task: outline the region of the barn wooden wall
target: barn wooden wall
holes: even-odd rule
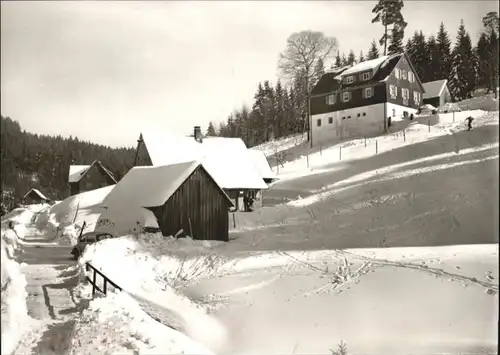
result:
[[[160,228],[163,235],[175,235],[181,227],[187,235],[191,235],[194,239],[205,240],[213,240],[228,241],[228,223],[229,215],[228,211],[230,204],[208,173],[201,166],[196,169],[163,206],[152,209],[158,219]]]

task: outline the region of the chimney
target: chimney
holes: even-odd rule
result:
[[[201,127],[199,126],[194,126],[194,138],[197,142],[202,143],[202,138]]]

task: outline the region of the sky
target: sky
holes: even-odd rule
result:
[[[362,49],[366,53],[373,38],[379,39],[383,30],[381,24],[371,24],[373,1],[256,1],[252,2],[212,1],[150,1],[48,1],[1,1],[1,114],[19,121],[23,129],[35,133],[69,136],[110,146],[134,146],[142,128],[181,134],[191,134],[195,125],[200,125],[205,132],[209,121],[224,121],[232,111],[244,104],[251,105],[259,81],[269,80],[274,83],[278,78],[276,69],[279,52],[285,48],[287,36],[302,30],[315,30],[337,38],[340,52],[355,51],[357,56]],[[435,34],[442,20],[453,40],[462,18],[474,42],[482,26],[481,19],[488,11],[498,11],[498,1],[407,1],[402,12],[408,24],[405,36],[410,36],[416,30],[421,30],[427,35]]]

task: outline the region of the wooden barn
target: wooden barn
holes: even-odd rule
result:
[[[29,204],[35,204],[48,203],[50,200],[37,189],[31,188],[23,197],[23,203],[28,205]]]
[[[202,162],[207,171],[230,198],[234,203],[236,210],[244,210],[243,202],[244,196],[254,200],[254,208],[261,205],[260,192],[268,187],[256,166],[255,161],[243,141],[239,138],[202,137],[200,127],[196,125],[193,136],[178,136],[153,132],[142,132],[139,136],[134,165],[139,166],[160,166],[196,160]]]
[[[139,210],[144,209],[151,211],[156,218],[158,226],[164,236],[177,235],[180,230],[194,239],[228,241],[229,219],[229,210],[233,205],[229,198],[200,162],[194,161],[154,167],[134,167],[121,179],[103,201],[102,205],[106,212],[106,219],[112,222],[114,226],[145,218]]]
[[[443,80],[439,80],[428,82],[422,84],[425,91],[423,95],[423,103],[431,105],[436,108],[438,108],[448,103],[452,102],[452,101],[448,86],[448,83],[446,79],[441,79]]]
[[[103,166],[101,162],[96,160],[90,165],[70,165],[69,169],[68,182],[70,186],[70,196],[77,194],[116,184],[116,180],[111,172]]]

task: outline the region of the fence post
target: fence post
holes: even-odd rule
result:
[[[376,154],[378,154],[378,140],[376,140]]]
[[[103,292],[105,296],[107,293],[107,279],[105,278],[103,278]]]
[[[365,149],[367,146],[367,140],[365,135],[364,140]]]
[[[453,123],[455,123],[455,111],[453,111]]]
[[[307,168],[309,168],[309,156],[308,152],[306,156]]]
[[[339,160],[342,160],[342,145],[340,145],[339,154]]]
[[[322,146],[320,143],[320,154],[322,157]]]
[[[235,214],[233,211],[232,215],[233,219],[233,228],[236,228]]]
[[[428,121],[428,132],[430,132],[430,118]]]
[[[405,131],[406,130],[403,130],[403,134],[404,142],[406,142]]]
[[[93,280],[92,297],[96,296],[95,295],[96,289],[96,270],[93,269]]]

